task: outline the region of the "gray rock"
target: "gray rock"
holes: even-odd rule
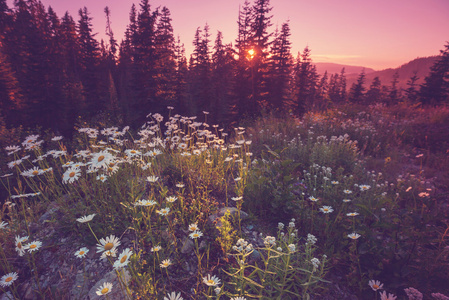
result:
[[[96,295],[96,291],[106,282],[112,283],[112,290],[108,295],[110,299],[119,300],[124,300],[131,299],[131,296],[127,296],[126,291],[126,286],[121,286],[115,270],[113,270],[108,273],[89,290],[88,297],[91,300],[98,300],[103,299],[105,297]],[[121,278],[121,282],[128,284],[131,277],[128,271],[122,268],[121,273],[122,273]]]
[[[218,212],[214,214],[209,216],[209,221],[213,223],[214,222],[216,222],[216,227],[219,228],[222,226],[221,221],[220,223],[220,218],[224,216],[227,211],[229,210],[231,218],[237,218],[239,214],[239,212],[237,208],[233,207],[222,207]],[[248,214],[244,211],[240,211],[240,219],[242,220],[247,218]]]
[[[188,237],[185,237],[185,238],[182,245],[181,252],[181,253],[185,254],[192,253],[194,250],[194,244],[193,240]]]

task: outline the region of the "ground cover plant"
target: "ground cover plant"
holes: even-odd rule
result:
[[[146,123],[138,130],[114,126],[95,128],[82,123],[72,141],[65,141],[64,137],[23,133],[22,139],[16,136],[5,148],[2,182],[8,195],[2,209],[1,238],[1,289],[5,296],[14,299],[53,298],[168,299],[332,299],[353,295],[361,299],[385,299],[423,297],[442,299],[447,295],[447,214],[445,180],[440,170],[447,161],[443,143],[426,149],[411,137],[421,121],[406,114],[400,116],[391,108],[377,106],[356,112],[344,107],[320,113],[308,113],[303,119],[266,117],[252,123],[248,128],[237,127],[228,132],[207,122],[207,111],[202,118],[173,115],[150,114]],[[71,264],[75,274],[66,278],[63,290],[60,275],[58,281],[50,280],[51,259]],[[444,124],[444,109],[440,109],[428,126]],[[344,285],[344,296],[334,294]],[[440,157],[440,167],[433,162]]]

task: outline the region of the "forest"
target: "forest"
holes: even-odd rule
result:
[[[270,1],[266,0],[247,1],[242,5],[238,19],[238,35],[233,44],[224,44],[221,31],[214,38],[207,24],[197,29],[193,39],[194,52],[187,58],[184,47],[174,35],[169,7],[152,8],[148,0],[144,0],[130,8],[129,21],[124,37],[119,44],[111,29],[110,10],[105,8],[105,27],[109,40],[96,41],[87,7],[81,8],[75,18],[67,12],[60,18],[52,9],[35,0],[17,0],[12,8],[7,7],[6,0],[0,0],[0,112],[2,120],[9,127],[23,126],[27,128],[39,126],[70,136],[77,119],[106,118],[135,126],[143,121],[148,113],[161,111],[172,105],[182,115],[197,115],[203,111],[210,112],[210,122],[223,125],[235,123],[245,117],[251,118],[264,113],[288,112],[299,117],[307,111],[324,109],[346,102],[364,104],[385,103],[391,105],[400,102],[434,104],[447,102],[448,94],[447,72],[449,44],[445,48],[422,87],[416,84],[417,76],[410,77],[407,90],[397,88],[397,78],[393,76],[391,82],[383,83],[377,78],[370,82],[365,82],[365,74],[361,73],[356,83],[347,88],[344,68],[340,73],[318,75],[311,59],[311,49],[307,48],[296,55],[291,53],[289,21],[273,29]]]

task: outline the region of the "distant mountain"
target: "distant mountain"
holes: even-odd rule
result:
[[[431,66],[436,62],[437,56],[433,56],[429,57],[417,58],[397,68],[391,68],[379,71],[376,71],[368,73],[365,68],[366,79],[365,77],[365,86],[367,90],[375,77],[379,77],[382,84],[386,86],[390,86],[393,79],[393,76],[397,71],[399,75],[398,82],[398,87],[403,88],[407,88],[407,81],[413,76],[413,72],[417,71],[417,75],[419,78],[417,82],[418,85],[424,83],[424,78],[428,75]],[[360,73],[356,74],[351,74],[348,73],[346,77],[347,81],[347,88],[349,89],[356,80]]]
[[[365,69],[365,73],[368,74],[376,71],[374,69],[368,68],[361,66],[344,65],[342,64],[330,63],[318,62],[319,63],[315,63],[317,69],[317,73],[321,75],[325,73],[326,70],[329,76],[330,75],[336,73],[340,73],[343,68],[345,68],[345,74],[349,75],[350,74],[358,74],[364,69]]]

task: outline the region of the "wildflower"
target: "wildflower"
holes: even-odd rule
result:
[[[6,274],[2,276],[0,280],[0,284],[2,287],[6,287],[12,285],[13,282],[18,279],[18,275],[16,272],[13,272]]]
[[[351,202],[351,200],[349,199],[343,199],[343,202],[346,203]]]
[[[152,206],[156,204],[158,204],[153,200],[138,200],[135,204],[134,202],[134,206]]]
[[[96,294],[100,296],[105,295],[111,292],[113,286],[112,283],[106,282],[104,282],[99,288],[96,292]]]
[[[407,295],[409,299],[410,300],[422,300],[423,298],[423,294],[416,289],[412,287],[411,287],[404,289],[404,290]]]
[[[287,246],[290,252],[295,252],[296,251],[296,247],[295,244],[290,244]]]
[[[216,287],[214,290],[214,292],[217,294],[215,295],[219,295],[221,291],[221,288],[220,287]]]
[[[284,224],[281,222],[279,222],[278,225],[278,229],[281,230],[284,228]]]
[[[348,237],[354,240],[358,239],[361,235],[360,235],[356,233],[350,233],[352,234],[348,234]]]
[[[113,162],[114,158],[114,156],[108,152],[103,150],[97,153],[93,153],[91,159],[89,163],[92,167],[92,168],[96,169],[103,168],[107,168],[110,163]]]
[[[353,192],[350,190],[346,189],[342,191],[346,194],[350,194]]]
[[[13,161],[12,161],[7,164],[10,169],[21,164],[23,160],[21,159]]]
[[[308,234],[307,237],[307,244],[311,244],[312,245],[316,243],[317,242],[317,238],[313,235],[312,234]]]
[[[24,245],[24,249],[29,251],[31,254],[31,252],[39,250],[39,249],[42,245],[42,242],[38,241],[34,241],[32,242],[31,242],[26,245]]]
[[[155,246],[151,248],[151,252],[157,252],[161,250],[162,249],[161,246],[157,245],[158,246]]]
[[[107,175],[101,174],[103,175],[98,175],[96,178],[96,180],[98,180],[102,182],[105,182],[107,179],[108,178]]]
[[[52,138],[51,137],[51,141],[59,141],[63,139],[63,136],[56,136]]]
[[[173,293],[168,293],[167,296],[169,297],[164,297],[164,300],[184,300],[182,296],[181,298],[181,293],[176,294],[175,292],[171,292]]]
[[[424,154],[420,154],[416,155],[416,158],[419,158],[424,156]]]
[[[39,135],[30,135],[25,138],[25,139],[22,143],[23,146],[25,146],[35,143],[39,137]]]
[[[21,150],[21,147],[16,145],[12,146],[9,146],[5,147],[5,150],[8,151],[8,155],[14,154],[15,153]]]
[[[315,202],[319,200],[313,196],[310,196],[308,199],[313,202]]]
[[[19,256],[23,256],[25,252],[25,250],[23,244],[24,242],[28,240],[29,237],[28,236],[22,237],[16,236],[15,238],[15,242],[16,248],[15,248],[19,255]]]
[[[406,191],[407,192],[408,192],[413,188],[411,186],[407,188]]]
[[[275,244],[276,240],[274,237],[268,236],[264,239],[264,244],[267,246],[273,246]]]
[[[221,283],[220,279],[215,276],[215,275],[211,277],[209,273],[207,276],[208,277],[203,277],[203,281],[206,285],[211,286],[216,286],[220,284]]]
[[[169,259],[165,259],[165,261],[164,259],[160,265],[161,268],[166,268],[172,264],[171,260]]]
[[[232,197],[230,198],[234,201],[239,201],[243,199],[243,196],[239,196],[241,197]]]
[[[394,294],[388,294],[388,297],[386,291],[384,291],[379,295],[381,296],[381,300],[394,300],[398,297],[394,296]]]
[[[434,299],[439,300],[449,300],[449,297],[444,295],[445,294],[437,293],[431,293],[431,295]]]
[[[165,199],[170,203],[172,203],[176,201],[177,199],[178,198],[174,196],[170,196]]]
[[[160,210],[157,211],[157,213],[163,216],[169,215],[167,214],[170,212],[170,208],[166,207],[167,208],[164,208]]]
[[[40,175],[44,173],[43,170],[39,169],[38,167],[34,167],[34,168],[21,172],[21,175],[27,177],[34,177],[38,175]]]
[[[116,249],[121,243],[118,238],[113,235],[111,235],[105,239],[104,238],[100,239],[99,244],[97,244],[97,253],[98,253],[111,250],[116,250]]]
[[[331,181],[331,184],[336,185],[340,184],[339,183],[338,181]]]
[[[360,190],[361,191],[365,191],[371,188],[371,186],[367,185],[361,185],[359,186]]]
[[[287,227],[291,228],[295,228],[295,222],[294,224],[295,220],[296,219],[292,219],[289,223],[289,226]]]
[[[178,183],[177,182],[176,187],[180,188],[184,188],[185,185],[182,183]]]
[[[324,213],[325,214],[326,214],[330,213],[334,211],[332,207],[330,206],[322,206],[324,207],[320,208],[320,211]]]
[[[281,247],[277,247],[276,249],[278,252],[282,252],[282,248]]]
[[[151,183],[155,183],[159,178],[160,177],[152,176],[148,176],[147,179],[147,181]]]
[[[75,252],[75,256],[79,258],[84,258],[89,251],[89,249],[85,247],[81,248],[77,251]]]
[[[240,177],[238,177],[233,180],[237,182],[239,181],[243,178]]]
[[[426,192],[422,192],[417,195],[422,198],[424,197],[428,197],[430,194]]]
[[[69,168],[63,175],[63,183],[68,183],[66,182],[72,183],[76,180],[78,180],[81,175],[81,170],[78,168]]]
[[[124,249],[118,258],[114,263],[113,267],[116,269],[121,268],[127,265],[128,265],[130,256],[132,255],[132,251],[128,248]]]
[[[378,291],[376,290],[382,289],[383,285],[383,284],[379,283],[381,282],[377,280],[370,280],[368,284],[369,284],[369,285],[373,290],[374,291]]]
[[[0,229],[5,229],[8,225],[8,223],[3,221],[0,223]]]
[[[108,257],[116,257],[117,251],[116,253],[116,249],[112,249],[110,250],[104,251],[100,257],[101,260],[103,260],[107,258]]]
[[[311,261],[312,264],[315,270],[316,269],[319,267],[320,263],[319,259],[317,258],[312,258]]]
[[[97,214],[92,214],[90,215],[84,216],[77,219],[76,220],[81,223],[85,223],[91,221],[94,217]]]
[[[197,230],[196,230],[190,234],[189,235],[190,238],[192,239],[196,239],[204,235],[203,234],[201,231]]]
[[[131,158],[138,157],[142,155],[142,153],[140,151],[132,149],[128,149],[124,151],[126,156],[130,157]]]
[[[234,297],[229,300],[246,300],[246,298],[244,297]]]
[[[351,212],[346,214],[348,216],[356,216],[360,214],[356,212]]]
[[[198,231],[199,229],[197,224],[195,223],[191,224],[189,226],[189,231]]]

